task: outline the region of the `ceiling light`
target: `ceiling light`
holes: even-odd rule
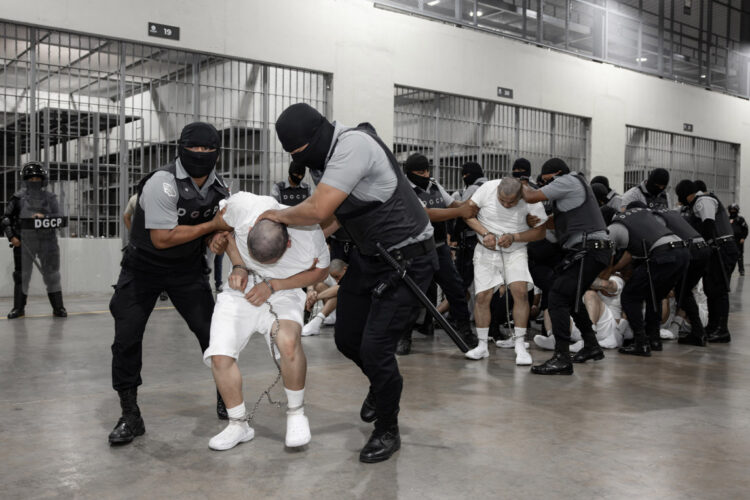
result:
[[[648,60],[647,57],[639,57],[635,59],[637,60],[635,61],[640,62],[646,62]]]
[[[700,77],[701,79],[705,79],[706,77],[705,73],[704,75],[703,73]]]
[[[434,6],[441,2],[439,1],[441,0],[431,0],[427,2],[428,7],[429,6]]]
[[[480,10],[479,9],[476,13],[476,17],[481,17],[483,14],[484,13]],[[475,16],[475,15],[474,11],[470,11],[470,13],[469,13],[471,17]]]

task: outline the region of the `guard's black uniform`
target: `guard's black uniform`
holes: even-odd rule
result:
[[[68,316],[63,304],[60,269],[60,251],[57,239],[56,230],[64,224],[56,195],[44,189],[47,183],[47,172],[40,163],[30,162],[25,165],[22,171],[22,175],[25,186],[11,196],[6,206],[2,220],[2,230],[10,242],[14,237],[21,241],[21,246],[13,248],[14,270],[13,274],[14,288],[14,305],[7,318],[13,319],[24,315],[30,279],[34,266],[38,264],[46,289],[55,316],[63,317]],[[28,181],[33,177],[42,177],[41,181]],[[38,218],[40,214],[44,217]]]
[[[288,206],[295,206],[307,199],[310,196],[311,192],[310,186],[306,183],[302,182],[297,186],[293,186],[288,182],[283,181],[276,183],[276,190],[272,195],[278,202]]]
[[[675,286],[675,291],[678,307],[684,310],[691,324],[691,332],[687,334],[681,334],[678,340],[681,344],[704,346],[706,341],[704,328],[699,313],[699,309],[692,291],[705,274],[710,256],[710,250],[707,243],[700,235],[684,218],[680,213],[674,210],[662,209],[657,209],[652,211],[656,216],[663,220],[667,228],[688,244],[690,255],[690,262],[684,274],[680,276]]]
[[[575,362],[584,362],[590,359],[600,359],[604,357],[596,339],[588,312],[582,302],[583,295],[600,272],[609,264],[611,253],[611,244],[604,234],[603,239],[594,239],[587,237],[595,233],[602,234],[606,229],[597,201],[591,188],[580,174],[570,173],[555,178],[552,183],[561,177],[571,176],[578,181],[585,194],[584,202],[577,207],[566,211],[560,209],[558,199],[552,202],[556,237],[564,252],[563,260],[558,266],[549,293],[548,308],[555,338],[555,356],[543,364],[532,367],[532,372],[538,374],[572,374],[573,371],[569,354],[570,338],[570,320],[571,316],[581,332],[585,345],[574,357]],[[579,310],[575,313],[575,305],[579,301]],[[558,171],[557,166],[551,172]],[[583,236],[587,235],[585,244]],[[578,285],[580,277],[580,291]]]
[[[709,342],[730,342],[730,336],[727,324],[729,313],[729,280],[739,257],[739,252],[735,242],[734,233],[727,211],[719,199],[713,194],[698,193],[690,204],[697,227],[702,236],[713,248],[707,271],[703,283],[709,310],[709,320],[706,330]],[[697,201],[705,197],[709,197],[716,201],[716,208],[713,219],[705,218],[695,210]]]
[[[208,269],[205,260],[205,245],[203,237],[181,245],[165,249],[156,249],[151,240],[149,230],[145,228],[145,212],[138,201],[134,214],[129,243],[125,250],[121,270],[110,305],[110,310],[115,320],[115,336],[112,348],[112,387],[117,391],[135,388],[141,384],[141,370],[142,340],[147,321],[161,292],[166,291],[174,305],[198,339],[202,352],[209,346],[211,317],[214,305],[213,297],[207,273]],[[217,211],[219,201],[227,197],[229,193],[222,180],[217,177],[206,198],[202,198],[189,178],[176,179],[179,197],[178,206],[178,225],[197,225],[211,220]],[[173,163],[162,169],[174,175],[176,167]],[[141,181],[138,187],[139,196],[144,185],[153,173]]]
[[[739,215],[739,206],[735,204],[728,206],[730,221],[734,232],[735,242],[738,248],[739,254],[737,266],[741,276],[744,276],[744,241],[748,235],[748,225],[744,217]]]
[[[613,225],[620,224],[627,230],[628,240],[626,249],[632,257],[634,265],[632,274],[622,291],[621,298],[622,307],[627,316],[634,333],[634,344],[620,349],[620,353],[646,356],[650,356],[651,350],[661,350],[661,345],[659,325],[662,301],[682,278],[690,261],[690,256],[685,243],[666,226],[658,221],[651,211],[645,208],[631,208],[613,218]],[[645,324],[642,310],[645,302],[646,307]],[[612,237],[617,245],[618,240]],[[655,301],[657,309],[653,308]],[[652,285],[654,293],[652,297]]]
[[[165,291],[198,340],[202,351],[209,347],[210,327],[214,304],[209,278],[210,270],[205,260],[206,248],[204,240],[210,228],[202,236],[178,245],[158,250],[152,242],[150,229],[146,227],[146,214],[144,209],[161,190],[154,191],[149,183],[149,195],[143,192],[147,183],[158,171],[162,177],[163,195],[176,201],[177,226],[196,226],[211,221],[218,210],[220,201],[228,196],[228,190],[218,174],[210,184],[199,191],[192,178],[210,177],[219,154],[220,139],[215,127],[205,123],[192,123],[183,128],[178,149],[180,159],[145,177],[137,187],[138,196],[128,243],[123,256],[120,273],[109,307],[115,322],[115,333],[112,347],[112,385],[119,395],[122,415],[109,437],[110,444],[126,444],[146,431],[137,403],[137,387],[141,384],[142,340],[146,324],[160,294]],[[216,407],[220,418],[226,418],[226,410],[219,396]],[[196,146],[210,148],[214,151],[195,151]]]

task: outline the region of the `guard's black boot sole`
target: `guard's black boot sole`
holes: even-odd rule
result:
[[[145,434],[145,424],[141,416],[135,417],[132,416],[128,417],[122,416],[118,421],[114,429],[109,435],[108,439],[110,445],[122,445],[131,443],[135,438],[144,434]]]
[[[542,375],[573,375],[573,366],[568,353],[556,353],[553,357],[542,364],[531,367],[531,373]]]
[[[389,459],[394,453],[400,449],[401,442],[398,427],[387,430],[385,432],[374,430],[368,441],[360,453],[359,460],[364,463],[378,463]]]
[[[360,412],[360,417],[363,422],[370,423],[376,420],[377,417],[376,412],[375,401],[375,397],[371,389],[363,402]]]
[[[579,352],[572,356],[572,363],[584,363],[589,360],[597,361],[605,358],[604,351],[598,346],[593,347],[583,347]]]

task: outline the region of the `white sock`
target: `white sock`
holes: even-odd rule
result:
[[[477,328],[476,331],[479,343],[477,347],[482,346],[486,347],[487,346],[488,338],[489,327],[485,328]]]
[[[305,389],[297,390],[298,391],[291,390],[285,387],[284,389],[287,397],[287,407],[288,405],[287,415],[305,414],[304,413],[303,405],[304,401],[304,395]]]
[[[227,408],[227,413],[230,419],[240,419],[246,416],[246,409],[244,401],[238,405],[232,408]]]
[[[524,346],[525,336],[527,332],[527,328],[514,327],[514,332],[515,344],[518,345]]]
[[[326,317],[321,314],[323,313],[318,313],[314,318],[309,321],[308,325],[312,325],[316,327],[320,327],[322,323],[325,318]]]

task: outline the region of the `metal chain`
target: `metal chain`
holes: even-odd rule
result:
[[[244,421],[249,423],[252,422],[259,407],[264,397],[267,397],[269,403],[277,408],[281,408],[283,402],[279,401],[274,401],[271,397],[271,390],[277,385],[281,378],[281,371],[280,366],[276,358],[276,352],[278,349],[276,342],[276,338],[280,327],[279,318],[272,305],[269,298],[264,304],[268,305],[270,313],[274,318],[273,325],[270,334],[270,347],[272,359],[277,368],[278,372],[275,379],[261,394],[255,403],[251,411],[244,417],[240,419],[229,419]],[[261,278],[254,273],[250,272],[252,276],[254,286],[263,281]]]

